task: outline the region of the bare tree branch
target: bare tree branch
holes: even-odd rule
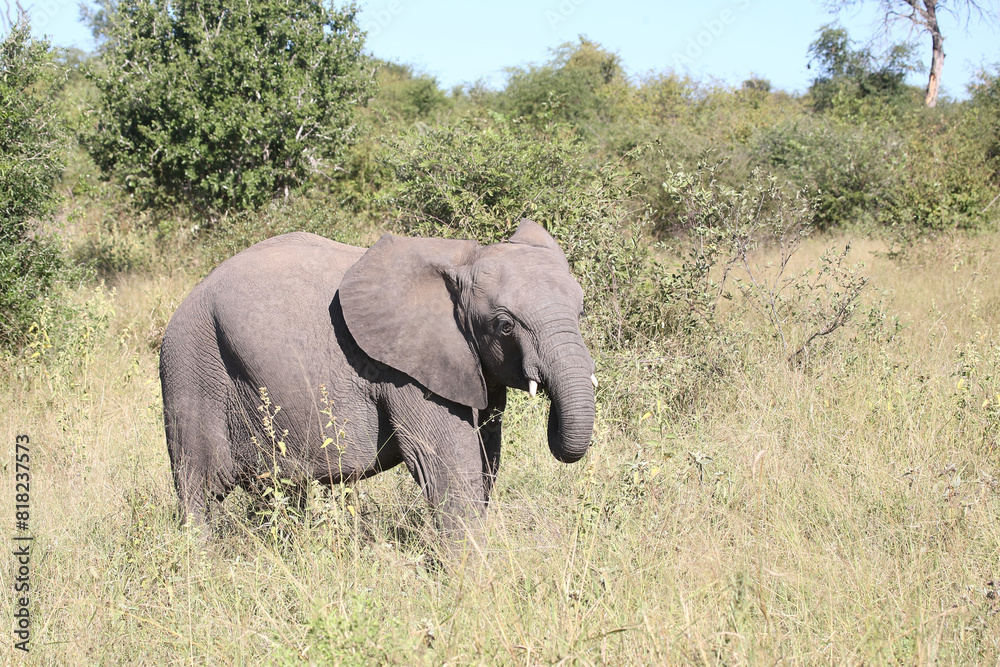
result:
[[[28,16],[27,10],[20,4],[20,0],[15,0],[14,6],[12,7],[10,0],[4,0],[4,9],[0,17],[0,27],[3,27],[6,33],[13,29],[14,25],[22,21],[27,20]]]
[[[932,56],[925,97],[925,105],[929,107],[935,106],[939,92],[945,56],[943,45],[945,38],[940,29],[938,18],[939,11],[953,16],[968,29],[970,21],[974,18],[981,20],[988,18],[1000,20],[1000,2],[996,0],[875,0],[883,16],[881,32],[887,38],[899,21],[903,21],[909,25],[911,36],[914,31],[931,35]],[[825,0],[824,5],[828,11],[836,14],[847,8],[871,4],[873,0]]]

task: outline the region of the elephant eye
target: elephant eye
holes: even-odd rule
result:
[[[503,335],[508,336],[512,334],[514,330],[514,326],[513,322],[509,319],[505,318],[498,319],[497,325],[499,333]]]

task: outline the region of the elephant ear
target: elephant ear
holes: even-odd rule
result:
[[[473,257],[478,244],[474,241],[396,237],[387,233],[346,272],[339,289],[340,300],[345,321],[356,342],[367,355],[410,376],[430,391],[449,400],[483,410],[487,404],[487,392],[478,357],[460,328],[456,316],[455,277],[459,268]]]
[[[564,253],[555,240],[542,226],[529,219],[525,218],[521,220],[517,230],[508,240],[509,243],[534,246],[547,249],[553,251],[561,261],[567,270],[569,270],[569,265]]]

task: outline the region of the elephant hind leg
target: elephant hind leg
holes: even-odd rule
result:
[[[213,507],[223,500],[235,486],[234,467],[225,426],[220,415],[218,421],[207,417],[203,411],[200,416],[189,411],[182,411],[184,422],[182,426],[177,418],[167,418],[166,430],[168,447],[175,486],[180,503],[183,524],[204,525],[209,521]]]
[[[166,438],[175,488],[179,499],[182,522],[201,526],[208,523],[211,507],[227,495],[234,485],[234,467],[226,418],[226,409],[230,381],[216,342],[204,336],[206,324],[186,310],[183,314],[179,309],[165,334],[160,353],[160,370]]]
[[[164,418],[167,444],[176,492],[179,498],[183,524],[205,525],[209,520],[211,507],[223,499],[235,486],[235,470],[226,420],[224,392],[214,391],[209,380],[216,375],[203,368],[196,371],[176,362],[177,358],[173,355],[161,359],[161,375],[163,379]],[[192,376],[196,378],[194,390],[178,379]]]

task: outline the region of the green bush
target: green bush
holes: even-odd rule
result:
[[[0,220],[0,348],[17,349],[26,343],[29,329],[47,309],[55,308],[54,291],[67,270],[58,245],[40,230],[40,223],[51,215],[60,199],[56,187],[65,157],[65,134],[52,100],[57,78],[54,54],[46,41],[32,39],[27,21],[22,17],[0,43]]]
[[[344,594],[342,601],[331,609],[324,608],[316,611],[309,621],[305,640],[308,647],[310,664],[340,665],[344,667],[364,667],[368,665],[422,665],[431,663],[431,648],[435,637],[433,628],[422,628],[420,633],[413,632],[404,621],[380,608],[383,603],[363,592]],[[276,652],[277,665],[301,665],[303,654],[280,645]]]
[[[967,113],[965,127],[970,141],[976,143],[984,158],[989,174],[988,179],[991,185],[1000,186],[1000,62],[990,70],[984,69],[979,72],[976,82],[970,87],[971,99]]]
[[[917,68],[912,46],[907,44],[893,45],[882,58],[866,48],[855,49],[845,29],[826,25],[809,48],[811,63],[817,63],[818,74],[810,87],[809,93],[815,110],[833,112],[843,117],[859,117],[878,118],[890,114],[895,110],[921,103],[922,94],[918,90],[905,84],[906,75]]]
[[[352,111],[365,94],[368,83],[360,68],[362,36],[355,23],[355,6],[339,9],[314,0],[278,1],[125,0],[109,7],[103,30],[107,36],[101,67],[92,68],[91,75],[101,94],[95,113],[98,126],[87,136],[88,149],[103,172],[121,182],[140,207],[175,206],[213,214],[256,207],[303,184],[311,174],[329,167],[350,134]]]
[[[748,179],[754,167],[768,167],[753,151],[758,135],[775,126],[803,116],[806,112],[801,101],[784,93],[770,91],[766,81],[751,78],[739,89],[715,85],[706,86],[669,78],[648,80],[636,91],[637,103],[630,117],[638,119],[653,117],[637,126],[637,135],[655,143],[655,150],[646,151],[640,161],[640,169],[647,183],[640,193],[651,206],[655,232],[666,238],[676,231],[684,212],[661,185],[669,176],[668,164],[690,171],[696,170],[707,150],[725,160],[714,173],[716,179],[735,189]],[[669,93],[669,107],[657,101],[663,92]]]
[[[435,114],[449,107],[449,99],[439,87],[436,80],[432,77],[424,74],[415,74],[411,67],[389,62],[380,62],[376,79],[378,91],[371,104],[372,108],[393,120],[408,123],[431,120]]]
[[[509,69],[507,87],[495,98],[500,110],[512,117],[520,117],[542,125],[552,121],[568,123],[578,127],[584,123],[607,119],[617,96],[627,90],[625,75],[618,56],[605,50],[595,43],[581,37],[578,43],[566,43],[554,50],[552,59],[544,65]]]
[[[982,210],[988,200],[989,170],[985,149],[977,144],[981,140],[966,127],[965,112],[957,106],[944,104],[935,109],[916,108],[891,122],[856,123],[822,115],[799,118],[762,130],[755,138],[754,159],[801,188],[810,190],[816,198],[814,222],[819,229],[908,230],[909,234],[978,227],[983,221]]]
[[[869,283],[860,264],[847,264],[850,247],[828,249],[816,263],[798,272],[791,269],[793,256],[812,229],[811,203],[800,191],[790,197],[774,177],[756,168],[745,182],[734,188],[719,181],[716,175],[722,163],[702,162],[694,172],[672,171],[663,186],[682,207],[687,228],[686,253],[679,269],[671,277],[666,293],[683,306],[688,331],[700,338],[720,341],[735,351],[733,337],[776,341],[779,354],[792,364],[804,363],[823,339],[851,322]]]
[[[391,176],[382,158],[391,140],[387,137],[397,134],[399,127],[419,127],[455,110],[455,96],[447,96],[432,77],[415,73],[409,66],[375,60],[377,68],[375,94],[356,116],[356,139],[345,148],[337,169],[330,174],[330,180],[323,184],[330,196],[341,206],[361,215],[386,213],[377,202],[379,195],[391,182]]]

